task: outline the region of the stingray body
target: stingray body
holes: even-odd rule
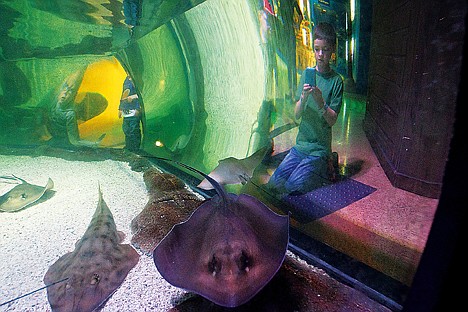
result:
[[[40,186],[31,184],[20,178],[13,176],[13,178],[2,177],[20,181],[22,183],[17,185],[5,194],[0,197],[0,211],[9,212],[13,212],[18,211],[27,207],[38,201],[46,192],[54,187],[53,181],[49,178],[45,186]]]
[[[248,157],[241,159],[230,157],[220,160],[217,167],[212,171],[208,175],[222,185],[231,184],[246,184],[251,179],[256,168],[260,164],[267,154],[272,154],[273,150],[272,140],[277,136],[298,126],[296,123],[288,123],[271,131],[269,137],[271,144],[264,146]],[[207,190],[215,188],[205,177],[197,187]]]
[[[265,146],[257,151],[247,158],[241,159],[230,157],[220,160],[218,166],[213,171],[209,173],[209,176],[215,180],[220,184],[245,184],[252,178],[254,170],[261,162],[267,153],[272,151],[272,146]],[[207,190],[215,188],[206,177],[197,187]]]
[[[51,265],[44,277],[44,283],[47,285],[63,279],[69,278],[61,283],[55,284],[47,288],[48,299],[53,312],[90,312],[102,307],[110,297],[122,283],[131,269],[138,263],[139,255],[129,244],[121,244],[124,237],[123,233],[117,230],[112,214],[102,197],[102,192],[99,188],[99,200],[97,208],[87,229],[83,236],[75,245],[75,250],[64,255]]]
[[[256,198],[245,194],[237,195],[225,192],[221,185],[207,175],[191,167],[177,163],[201,174],[216,188],[217,194],[198,207],[187,221],[174,226],[168,234],[156,247],[153,253],[153,258],[156,266],[163,277],[173,285],[196,293],[219,305],[227,307],[234,307],[244,304],[256,295],[273,277],[282,265],[289,241],[289,221],[288,216],[276,214]]]

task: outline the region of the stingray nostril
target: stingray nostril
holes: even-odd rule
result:
[[[248,272],[249,271],[251,266],[252,266],[252,259],[243,249],[242,253],[239,258],[237,263],[239,270]]]
[[[221,263],[217,257],[213,254],[211,261],[208,264],[208,269],[210,273],[214,276],[221,271],[222,264]]]

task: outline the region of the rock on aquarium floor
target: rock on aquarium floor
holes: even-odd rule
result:
[[[143,180],[143,173],[132,171],[128,163],[110,160],[98,161],[72,161],[51,157],[7,156],[0,154],[0,176],[14,175],[36,185],[45,186],[49,177],[53,180],[55,194],[50,198],[19,211],[10,213],[0,213],[0,304],[14,298],[24,295],[44,286],[43,277],[49,267],[61,256],[74,250],[74,245],[82,236],[89,224],[98,202],[98,188],[100,184],[104,199],[113,214],[117,229],[125,233],[126,237],[123,243],[131,243],[130,221],[140,212],[147,202],[148,196]],[[121,286],[111,297],[101,311],[166,311],[174,306],[174,302],[185,292],[169,284],[160,276],[150,256],[141,255],[138,263],[130,272]],[[5,305],[0,306],[0,311],[51,311],[47,298],[47,293],[44,289]],[[4,194],[15,185],[0,182],[0,194]]]

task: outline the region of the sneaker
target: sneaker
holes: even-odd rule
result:
[[[328,160],[328,170],[329,178],[331,182],[336,182],[339,176],[339,166],[338,153],[336,152],[332,152]]]
[[[333,167],[336,172],[338,172],[339,168],[339,162],[338,153],[336,152],[332,152],[332,161]]]

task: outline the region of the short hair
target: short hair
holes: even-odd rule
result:
[[[336,45],[336,37],[337,39],[336,33],[334,27],[329,23],[325,22],[321,22],[317,24],[316,24],[313,29],[313,35],[312,37],[314,42],[317,39],[324,40],[328,42],[330,44],[334,46]]]

